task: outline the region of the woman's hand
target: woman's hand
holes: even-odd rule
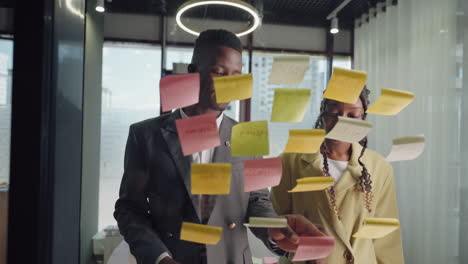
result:
[[[298,246],[300,236],[326,236],[318,228],[302,215],[284,215],[288,222],[288,228],[269,228],[268,232],[273,241],[278,244],[276,245],[283,250],[290,252],[295,252]]]

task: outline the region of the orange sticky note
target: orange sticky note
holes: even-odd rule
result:
[[[192,74],[187,74],[171,75],[161,78],[160,83],[160,93],[162,108],[163,112],[169,111],[173,109],[180,108],[188,106],[195,104],[199,102],[199,98],[200,82],[199,73],[190,73]]]
[[[244,191],[249,192],[269,187],[277,186],[281,182],[282,168],[282,162],[280,158],[271,158],[265,159],[244,160]]]
[[[212,114],[206,114],[197,116],[179,119],[176,120],[176,126],[179,138],[183,153],[186,156],[207,149],[215,147],[220,145],[220,140],[217,126],[216,121],[216,116]]]
[[[333,73],[323,96],[325,98],[330,99],[341,102],[352,104],[356,103],[366,83],[367,79],[367,73],[362,71],[350,70],[338,68],[334,68]]]
[[[334,237],[328,236],[319,236],[315,237],[307,236],[301,236],[299,239],[299,245],[297,249],[293,258],[293,261],[302,261],[322,259],[330,255],[334,248],[335,242]]]
[[[180,239],[183,240],[197,243],[204,244],[216,245],[221,238],[222,232],[222,227],[211,226],[192,223],[184,222],[182,223]]]

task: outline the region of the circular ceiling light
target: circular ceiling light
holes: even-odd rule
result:
[[[235,33],[238,37],[246,35],[254,31],[260,24],[260,18],[257,11],[254,7],[249,4],[239,0],[190,0],[183,4],[178,10],[176,16],[176,22],[182,29],[191,34],[198,36],[200,33],[188,27],[182,23],[181,18],[184,13],[190,9],[200,6],[209,5],[222,5],[235,7],[243,10],[249,13],[253,18],[253,24],[244,30],[240,32]]]

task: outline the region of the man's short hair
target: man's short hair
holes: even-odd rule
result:
[[[233,33],[226,30],[220,29],[212,29],[201,32],[199,36],[195,42],[195,46],[192,58],[192,64],[197,65],[200,61],[201,57],[204,56],[204,52],[207,50],[211,50],[218,46],[224,46],[232,48],[242,53],[242,44],[239,38]]]

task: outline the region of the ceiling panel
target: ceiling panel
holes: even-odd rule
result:
[[[345,0],[244,0],[257,8],[263,17],[263,23],[299,25],[308,26],[328,27],[330,22],[326,20],[327,15]],[[177,10],[187,0],[134,0],[130,1],[126,0],[106,0],[106,9],[110,12],[141,14],[158,14],[165,13],[168,15],[175,15]],[[250,18],[248,15],[231,7],[209,6],[211,7],[200,7],[189,12],[187,16],[191,18],[201,18],[224,19],[236,21],[245,21]],[[368,11],[369,8],[385,0],[353,0],[339,13],[340,27],[345,28],[353,28],[353,23],[355,18]]]

